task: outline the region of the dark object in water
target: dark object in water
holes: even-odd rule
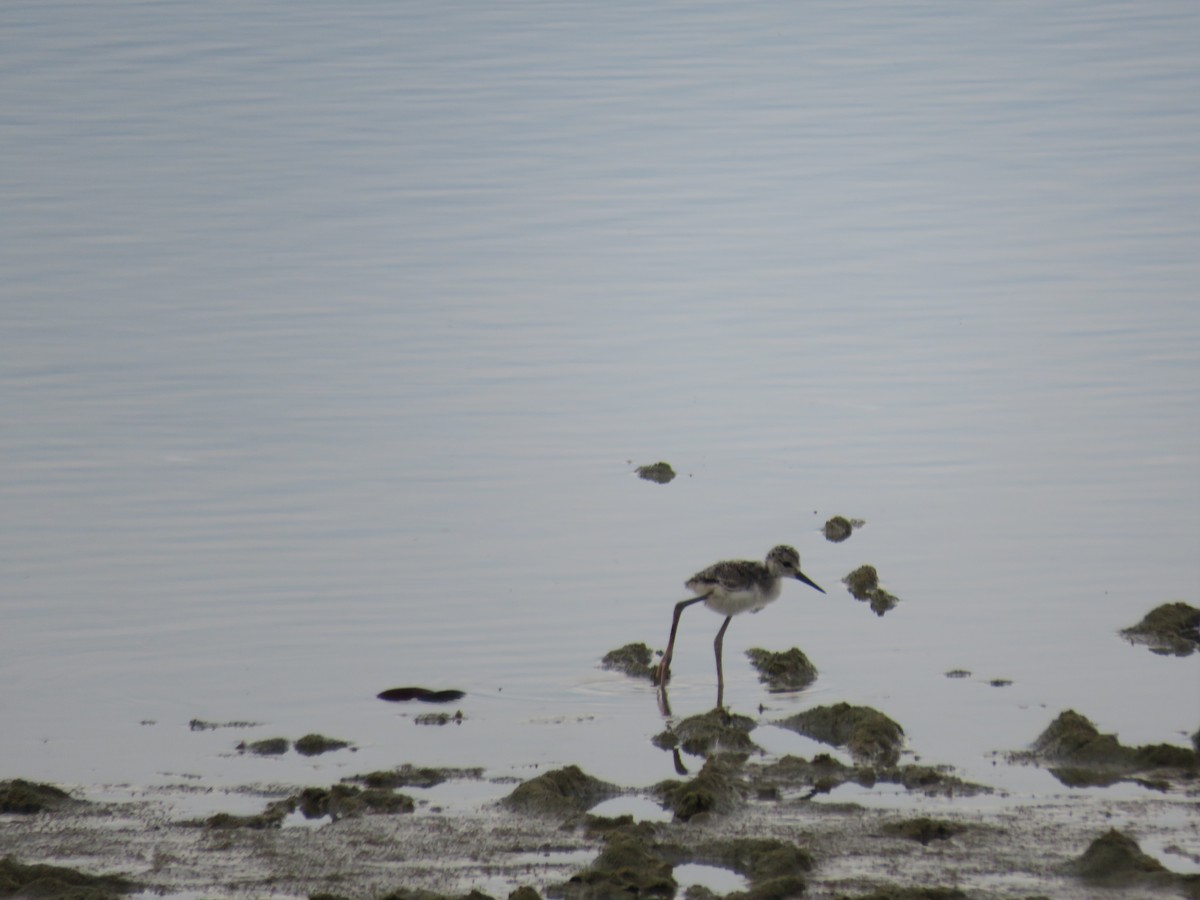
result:
[[[874,565],[863,565],[843,578],[843,582],[851,593],[857,600],[869,602],[872,610],[877,615],[881,617],[896,606],[899,599],[880,587],[878,575]]]
[[[466,692],[454,689],[435,691],[421,687],[402,687],[385,690],[377,695],[378,699],[395,702],[414,700],[431,703],[444,703],[456,701],[464,697]]]
[[[641,678],[654,682],[657,676],[657,665],[653,665],[653,652],[645,643],[632,643],[608,652],[601,660],[601,665],[604,669],[622,672],[630,677]]]
[[[669,483],[677,476],[670,464],[663,461],[654,464],[641,466],[637,468],[636,472],[640,478],[662,484]]]
[[[1187,656],[1200,649],[1200,610],[1183,602],[1161,604],[1150,612],[1137,624],[1121,631],[1121,635],[1130,641],[1147,645],[1152,652],[1161,655]]]
[[[825,523],[823,531],[827,540],[836,543],[843,542],[851,536],[853,530],[861,527],[866,523],[860,519],[848,519],[839,515],[831,518]]]

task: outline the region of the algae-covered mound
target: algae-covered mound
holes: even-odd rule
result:
[[[837,900],[968,900],[968,895],[959,889],[939,887],[903,887],[897,886],[877,889],[868,894],[850,895],[837,894]],[[1030,898],[1030,900],[1038,900],[1038,898]]]
[[[114,900],[121,895],[140,889],[137,884],[122,876],[114,875],[90,875],[70,868],[40,864],[23,864],[10,857],[5,857],[0,860],[0,896],[51,897],[61,900]]]
[[[257,755],[281,755],[287,752],[290,746],[288,738],[278,737],[249,742],[240,742],[237,746],[238,751],[243,753],[248,752]]]
[[[1200,610],[1182,601],[1160,605],[1150,612],[1137,624],[1121,631],[1122,636],[1133,642],[1144,644],[1155,654],[1185,656],[1200,650]]]
[[[601,660],[601,665],[603,669],[621,672],[631,677],[655,681],[657,674],[657,666],[653,665],[653,652],[646,644],[638,642],[628,644],[608,652]]]
[[[665,807],[672,811],[678,820],[687,821],[703,813],[728,813],[740,805],[748,791],[748,786],[741,776],[739,761],[729,756],[711,756],[705,763],[698,774],[687,782],[667,781],[656,785],[654,789]]]
[[[0,782],[0,813],[31,814],[59,809],[75,804],[80,804],[85,801],[73,800],[67,793],[52,785],[32,782],[21,779]]]
[[[880,587],[878,573],[873,565],[863,565],[853,571],[843,578],[843,582],[855,599],[869,603],[873,612],[882,617],[887,612],[894,608],[899,601],[897,597]]]
[[[636,471],[640,478],[661,484],[667,484],[677,476],[670,464],[664,461],[660,461],[654,464],[639,466]]]
[[[678,748],[691,755],[706,756],[718,753],[749,753],[761,750],[750,738],[749,734],[756,726],[754,720],[746,716],[730,713],[724,707],[683,719],[653,738],[651,742],[662,749]]]
[[[530,814],[564,818],[580,814],[600,802],[619,793],[619,788],[588,775],[573,765],[545,773],[522,783],[500,802],[511,810]]]
[[[383,788],[370,788],[362,789],[345,784],[336,784],[327,789],[312,787],[304,789],[294,800],[303,815],[310,819],[328,816],[333,820],[369,814],[398,814],[414,812],[415,804],[411,797]]]
[[[846,747],[855,759],[887,766],[895,765],[898,760],[904,732],[899,724],[872,708],[839,703],[834,705],[816,707],[779,721],[778,725],[827,744]]]
[[[838,515],[827,520],[824,526],[824,535],[829,542],[839,543],[845,541],[850,537],[854,529],[861,527],[866,523],[862,520],[851,519]]]
[[[760,682],[767,684],[769,692],[783,692],[804,690],[816,680],[818,670],[799,648],[792,648],[788,651],[774,652],[759,648],[751,648],[745,652],[760,675]]]
[[[294,742],[293,747],[300,755],[311,756],[346,748],[351,746],[349,742],[324,736],[316,733],[312,733],[304,736]]]
[[[1111,784],[1133,773],[1161,770],[1174,771],[1193,778],[1200,769],[1200,756],[1193,750],[1166,744],[1127,747],[1121,744],[1115,735],[1100,733],[1093,723],[1071,709],[1060,714],[1035,741],[1030,751],[1010,754],[1014,761],[1050,764],[1052,774],[1068,786],[1102,785]]]
[[[430,788],[452,779],[461,780],[476,780],[482,778],[484,769],[480,767],[460,768],[442,767],[438,768],[414,766],[410,764],[405,764],[395,769],[375,771],[361,775],[344,778],[343,781],[359,783],[369,788],[396,788],[405,787]]]
[[[661,898],[665,900],[674,896],[678,886],[672,874],[673,866],[663,856],[653,837],[653,830],[645,826],[632,825],[613,831],[606,837],[605,846],[590,866],[570,878],[568,882],[555,886],[554,895],[574,900],[592,900],[596,898]]]
[[[984,785],[963,781],[944,768],[920,765],[888,766],[858,765],[848,766],[827,754],[818,754],[810,761],[798,756],[788,755],[767,764],[752,764],[747,767],[751,784],[760,797],[779,797],[782,790],[806,789],[805,798],[827,793],[848,782],[870,788],[881,782],[901,785],[907,790],[928,796],[961,797],[990,793],[992,789]]]
[[[934,841],[946,840],[965,831],[967,827],[955,822],[927,817],[918,817],[884,824],[881,830],[886,834],[911,840],[927,845]]]
[[[1093,886],[1109,888],[1138,887],[1169,889],[1181,889],[1186,896],[1200,897],[1200,876],[1181,876],[1168,870],[1157,860],[1142,852],[1136,841],[1116,829],[1112,829],[1092,842],[1083,855],[1065,867],[1066,872],[1076,876]]]

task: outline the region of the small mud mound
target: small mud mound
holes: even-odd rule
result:
[[[114,900],[120,896],[139,889],[138,884],[121,876],[112,875],[102,876],[90,875],[70,868],[40,864],[25,865],[10,857],[0,858],[0,896],[51,897],[61,900]]]
[[[665,807],[674,813],[677,820],[688,821],[701,814],[726,813],[733,811],[742,803],[749,790],[748,786],[741,776],[741,759],[734,755],[710,756],[696,777],[687,782],[671,781],[662,782],[653,789]]]
[[[1114,828],[1092,842],[1080,858],[1066,866],[1066,871],[1091,885],[1108,888],[1145,887],[1180,891],[1184,896],[1200,897],[1200,875],[1181,876],[1166,869],[1160,862],[1144,853],[1135,841]]]
[[[645,643],[631,643],[610,651],[601,660],[602,668],[623,673],[634,678],[644,679],[654,682],[657,676],[657,666],[653,664],[654,656],[653,652]]]
[[[278,737],[249,742],[239,742],[236,749],[240,752],[258,755],[281,755],[287,752],[290,746],[290,741],[286,738]]]
[[[772,839],[736,838],[703,844],[690,854],[688,861],[731,869],[749,879],[754,890],[781,879],[793,879],[799,882],[799,888],[803,890],[803,875],[812,871],[815,865],[812,855],[794,844]]]
[[[860,528],[866,523],[860,519],[848,519],[842,516],[834,516],[827,521],[824,526],[824,535],[829,542],[839,543],[847,540],[855,529]]]
[[[346,748],[352,746],[349,742],[331,738],[318,734],[313,733],[296,740],[293,745],[294,749],[302,755],[309,756],[319,755],[324,753]]]
[[[880,587],[878,573],[874,566],[864,564],[843,578],[843,582],[856,600],[870,603],[871,610],[881,617],[898,604],[899,598]]]
[[[652,739],[653,744],[662,749],[679,749],[693,756],[708,756],[720,753],[740,753],[761,752],[760,748],[750,739],[749,734],[756,726],[754,719],[731,713],[724,709],[716,709],[709,712],[685,718]]]
[[[369,788],[383,788],[392,789],[404,787],[430,788],[449,780],[477,780],[483,777],[484,768],[439,768],[415,767],[410,764],[406,764],[396,769],[379,771],[342,779],[345,781],[358,783]]]
[[[966,826],[951,821],[924,817],[919,817],[885,824],[881,830],[886,834],[915,841],[925,846],[934,841],[947,840],[967,830]]]
[[[816,680],[817,674],[816,668],[803,652],[797,648],[782,652],[774,652],[759,648],[751,648],[745,652],[760,675],[760,682],[767,684],[769,692],[783,692],[804,690]]]
[[[661,461],[653,464],[640,466],[636,469],[637,475],[644,480],[651,481],[660,484],[666,484],[673,480],[676,476],[675,472],[668,462]]]
[[[1161,605],[1150,612],[1137,624],[1121,631],[1121,635],[1131,642],[1144,644],[1153,652],[1160,655],[1186,656],[1200,649],[1200,610],[1182,602]]]
[[[551,771],[522,783],[510,794],[501,800],[502,804],[511,810],[536,815],[567,818],[581,814],[601,801],[621,793],[619,788],[588,775],[576,766],[572,765],[564,768]]]
[[[781,720],[776,724],[827,744],[846,747],[855,759],[878,765],[894,766],[898,760],[903,738],[903,729],[890,718],[871,708],[840,703],[830,706],[820,706]]]
[[[862,765],[848,766],[827,754],[818,754],[810,761],[798,756],[787,755],[772,763],[748,766],[750,782],[758,796],[766,798],[779,798],[785,791],[805,790],[804,799],[831,792],[847,782],[870,788],[881,782],[898,784],[910,791],[933,797],[964,797],[992,793],[992,789],[986,786],[967,782],[951,774],[948,768],[914,765],[894,767]]]
[[[838,900],[968,900],[969,895],[958,889],[938,887],[897,887],[881,888],[869,894],[853,895],[838,895]],[[1029,900],[1043,900],[1035,897]]]
[[[72,799],[67,793],[50,784],[31,782],[21,779],[0,782],[0,813],[29,814],[56,810],[76,805],[82,805],[85,801]]]
[[[333,820],[370,814],[400,814],[414,812],[416,802],[410,797],[387,789],[373,788],[361,789],[345,784],[336,784],[327,789],[312,787],[304,789],[293,801],[306,819],[314,819],[328,816]]]
[[[675,895],[678,885],[673,876],[673,866],[662,855],[650,828],[633,825],[613,831],[607,836],[604,848],[590,866],[572,877],[568,882],[554,887],[553,895],[565,897],[569,900],[600,900],[604,898],[661,898],[667,900]]]
[[[442,703],[453,702],[461,699],[465,696],[465,692],[456,689],[436,690],[420,687],[409,686],[389,689],[378,693],[376,698],[391,702],[404,702],[414,700],[430,703]]]
[[[1128,747],[1120,744],[1115,734],[1101,734],[1089,720],[1070,709],[1060,714],[1035,741],[1030,751],[1009,754],[1011,761],[1051,765],[1050,772],[1067,786],[1101,786],[1124,780],[1139,781],[1130,774],[1152,771],[1164,778],[1176,776],[1192,779],[1200,770],[1200,757],[1194,750],[1163,744]],[[1156,782],[1146,786],[1159,786]]]

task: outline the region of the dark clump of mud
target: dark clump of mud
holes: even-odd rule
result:
[[[899,724],[872,708],[839,703],[829,706],[819,706],[779,721],[778,725],[827,744],[846,747],[855,759],[879,765],[893,766],[898,761],[904,733]]]
[[[621,672],[631,677],[655,681],[657,676],[657,666],[653,665],[654,653],[645,643],[630,643],[605,654],[600,663],[603,669]]]
[[[782,652],[774,652],[759,648],[751,648],[745,652],[751,662],[760,674],[760,682],[767,684],[769,692],[783,692],[804,690],[815,681],[818,673],[816,667],[798,647]]]
[[[636,471],[640,478],[662,484],[666,484],[673,480],[676,476],[675,472],[668,462],[660,461],[650,465],[639,466]]]
[[[457,701],[465,696],[465,692],[456,689],[436,690],[422,687],[408,686],[388,689],[377,694],[377,699],[393,702],[404,702],[414,700],[430,703],[444,703]]]
[[[1200,610],[1182,602],[1162,604],[1150,612],[1137,624],[1122,630],[1121,635],[1132,642],[1144,644],[1154,653],[1164,655],[1186,656],[1200,649]]]
[[[1009,754],[1012,761],[1048,764],[1052,775],[1068,786],[1102,786],[1125,780],[1132,780],[1150,787],[1160,787],[1163,779],[1171,777],[1194,779],[1200,771],[1200,756],[1193,750],[1166,744],[1129,747],[1122,745],[1114,734],[1103,734],[1085,717],[1071,709],[1060,714],[1035,741],[1030,751]],[[1146,782],[1128,776],[1152,771],[1160,776],[1159,782]]]
[[[968,895],[959,889],[938,887],[884,887],[867,894],[853,895],[838,895],[836,900],[968,900]]]
[[[311,756],[346,748],[351,746],[349,742],[326,737],[322,735],[313,733],[296,740],[293,745],[294,749],[299,753],[306,756]]]
[[[281,755],[287,752],[290,746],[288,738],[277,737],[250,742],[241,742],[236,746],[239,752],[247,752],[259,755]]]
[[[925,817],[919,817],[885,824],[882,829],[885,834],[900,837],[926,845],[937,840],[946,840],[965,831],[966,826],[950,821]]]
[[[21,779],[0,782],[0,813],[31,814],[48,811],[52,811],[86,802],[72,799],[67,793],[52,785],[32,782]]]
[[[309,787],[292,796],[268,803],[261,813],[250,815],[236,815],[228,813],[218,813],[204,820],[188,822],[183,824],[217,830],[241,829],[264,830],[280,828],[287,816],[299,810],[306,819],[329,817],[334,821],[370,814],[400,814],[413,812],[416,804],[410,796],[393,792],[389,787],[360,788],[341,782],[328,788]]]
[[[811,854],[794,844],[774,839],[750,838],[735,838],[700,845],[689,856],[689,861],[731,869],[749,879],[755,892],[761,891],[769,883],[786,879],[803,890],[803,876],[813,870],[815,863]]]
[[[383,788],[392,789],[403,787],[430,788],[449,780],[479,779],[483,777],[484,768],[445,768],[415,767],[408,763],[396,769],[379,771],[353,776],[342,780],[361,784],[366,787],[379,789]]]
[[[787,755],[771,763],[748,766],[750,782],[758,796],[765,798],[779,798],[784,790],[806,789],[805,798],[829,793],[843,784],[852,783],[870,788],[881,782],[901,785],[907,790],[928,796],[963,797],[993,792],[989,787],[965,781],[951,774],[949,768],[918,765],[892,766],[846,765],[827,754],[817,754],[811,761],[799,756]]]
[[[842,542],[849,538],[854,530],[863,526],[865,522],[859,519],[848,519],[839,515],[831,518],[824,524],[824,535],[828,541],[836,543]]]
[[[252,830],[264,830],[280,828],[285,818],[297,809],[294,797],[269,803],[262,813],[247,815],[238,815],[227,813],[218,813],[201,821],[191,821],[180,823],[186,826],[198,826],[215,830],[247,829]]]
[[[688,821],[701,814],[730,812],[742,803],[749,791],[748,785],[741,775],[741,764],[743,759],[735,754],[709,756],[700,771],[693,779],[683,782],[673,780],[660,783],[653,789],[665,807],[674,813],[677,820]]]
[[[139,885],[123,876],[114,875],[96,876],[65,867],[40,864],[24,865],[11,857],[4,857],[0,862],[0,896],[51,897],[63,900],[110,900],[139,889]]]
[[[360,789],[346,784],[336,784],[327,789],[312,787],[304,789],[294,800],[297,807],[306,818],[313,819],[328,816],[333,820],[369,814],[400,814],[414,812],[415,804],[411,797],[381,788]]]
[[[537,815],[568,818],[581,814],[601,801],[621,793],[619,788],[588,775],[575,765],[551,771],[522,783],[500,802],[511,810]]]
[[[754,720],[746,716],[735,714],[721,708],[683,719],[652,738],[652,743],[662,749],[679,749],[691,755],[704,756],[720,753],[748,753],[761,750],[750,738],[749,734],[756,726]]]
[[[857,600],[869,603],[872,610],[876,615],[881,616],[895,607],[899,601],[897,597],[880,587],[877,570],[872,565],[863,565],[843,578],[843,582]]]
[[[662,855],[661,849],[654,838],[653,829],[645,826],[633,825],[610,832],[605,839],[605,845],[591,865],[551,891],[552,896],[569,898],[567,900],[600,900],[604,898],[672,898],[679,887],[672,874],[673,865]]]
[[[460,724],[466,719],[460,709],[453,714],[443,712],[419,714],[413,717],[414,724],[423,725],[443,726],[451,723]]]
[[[1134,840],[1114,828],[1092,842],[1082,856],[1065,867],[1067,873],[1075,876],[1094,886],[1112,888],[1139,886],[1178,890],[1186,896],[1200,898],[1200,875],[1183,876],[1173,873],[1156,860],[1143,852]]]
[[[224,728],[244,729],[245,728],[260,727],[262,723],[250,721],[231,721],[218,723],[195,718],[189,721],[189,730],[196,731],[214,730]]]

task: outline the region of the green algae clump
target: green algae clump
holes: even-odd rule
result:
[[[299,753],[306,756],[311,756],[346,748],[351,746],[349,742],[331,738],[316,733],[306,735],[294,742],[293,747]]]
[[[869,707],[839,703],[828,706],[820,706],[794,715],[776,723],[780,726],[833,746],[845,746],[855,758],[879,765],[892,766],[898,761],[904,733],[900,725],[881,713]]]
[[[666,484],[673,480],[676,476],[675,472],[668,462],[660,461],[654,464],[639,466],[636,471],[640,478],[660,484]]]
[[[85,801],[74,800],[70,795],[53,785],[28,781],[21,779],[0,782],[0,813],[31,814],[59,809],[73,804],[81,804]]]
[[[746,651],[746,655],[760,674],[759,680],[768,686],[768,691],[773,693],[804,690],[815,681],[818,673],[816,667],[798,647],[782,652],[774,652],[759,648],[751,648]]]
[[[653,651],[643,642],[628,644],[608,652],[601,660],[601,665],[603,669],[621,672],[631,677],[655,681],[657,674],[657,667],[653,663]]]
[[[581,814],[598,803],[621,792],[617,787],[588,775],[576,766],[572,765],[545,773],[522,783],[501,801],[504,806],[515,811],[531,814],[566,818]]]
[[[1182,602],[1162,604],[1149,612],[1138,624],[1121,630],[1121,635],[1132,642],[1144,644],[1153,652],[1160,655],[1186,656],[1200,649],[1200,610]]]

